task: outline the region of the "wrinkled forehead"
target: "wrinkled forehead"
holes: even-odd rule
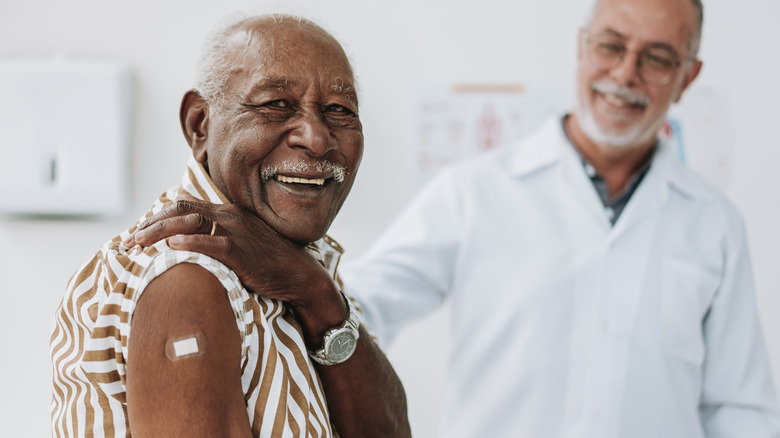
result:
[[[244,73],[242,76],[251,81],[267,80],[275,83],[282,82],[286,86],[304,86],[316,80],[320,86],[335,92],[355,94],[354,75],[348,59],[340,44],[326,31],[312,23],[293,20],[279,21],[266,19],[246,24],[237,29],[227,40],[231,49],[227,54],[236,68],[234,73]]]

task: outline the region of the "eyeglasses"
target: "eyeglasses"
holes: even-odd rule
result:
[[[637,71],[641,80],[647,84],[654,85],[664,85],[669,83],[677,69],[682,65],[675,53],[665,47],[649,47],[637,53]],[[594,68],[601,71],[607,71],[619,65],[629,51],[620,39],[610,35],[596,35],[588,38],[587,33],[583,33],[586,47],[586,57],[590,65]]]

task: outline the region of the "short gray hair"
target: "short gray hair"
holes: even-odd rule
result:
[[[697,56],[700,46],[703,23],[703,7],[702,0],[690,0],[695,8],[697,16],[697,27],[694,31],[689,42],[689,48],[692,58]],[[592,21],[598,6],[602,0],[596,0],[593,5],[587,19],[585,27],[587,28]]]
[[[231,38],[249,22],[254,21],[270,20],[276,23],[286,20],[292,20],[301,24],[319,27],[316,23],[303,17],[284,14],[274,14],[254,16],[242,15],[233,15],[225,19],[212,30],[202,45],[196,68],[196,75],[194,88],[209,106],[218,107],[222,104],[223,92],[234,70],[235,66],[227,55],[234,48]],[[263,36],[253,32],[251,38],[259,41]]]
[[[698,26],[691,40],[690,47],[691,52],[692,56],[697,56],[700,46],[701,37],[703,26],[703,5],[701,0],[692,0],[692,1],[697,13],[697,22]]]

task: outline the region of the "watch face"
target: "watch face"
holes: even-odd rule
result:
[[[356,348],[356,339],[352,332],[346,329],[336,333],[333,337],[330,338],[327,346],[326,347],[326,354],[330,360],[337,363],[342,362],[349,358]]]

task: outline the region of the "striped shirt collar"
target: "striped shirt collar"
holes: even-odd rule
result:
[[[183,176],[179,190],[179,193],[186,193],[198,199],[215,204],[229,204],[230,202],[214,184],[203,165],[196,160],[194,156],[190,156],[187,165],[187,170]]]

